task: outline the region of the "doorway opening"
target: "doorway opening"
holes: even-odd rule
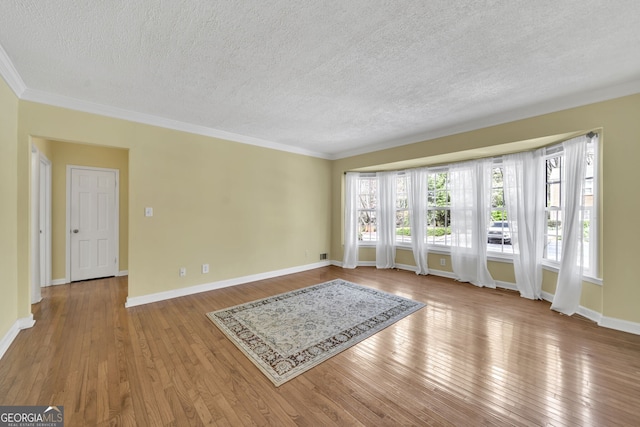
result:
[[[115,238],[104,239],[96,234],[84,242],[77,242],[79,248],[76,253],[85,258],[79,262],[95,262],[95,266],[111,265],[110,269],[104,269],[94,277],[128,276],[128,213],[129,149],[76,142],[68,142],[31,136],[31,144],[50,161],[50,185],[52,189],[48,197],[52,213],[50,218],[48,243],[51,260],[48,270],[47,285],[64,285],[72,282],[71,265],[71,236],[74,229],[78,230],[77,237],[81,236],[86,226],[71,228],[69,204],[71,192],[69,186],[71,178],[67,176],[68,165],[83,170],[110,171],[115,174],[115,180],[102,176],[93,182],[96,208],[114,205],[114,210],[104,209],[93,211],[95,223],[101,228],[107,223],[115,233]],[[105,187],[107,181],[118,185],[117,192],[110,196],[97,189]],[[35,255],[36,244],[30,239],[32,265],[30,267],[33,273],[40,259]],[[78,197],[79,203],[86,207],[91,205],[90,195],[86,194]],[[33,172],[36,168],[32,164],[31,189],[41,177],[33,178]],[[72,275],[75,281],[90,277]],[[113,213],[112,218],[102,215],[108,211]],[[31,199],[32,210],[39,205]],[[90,251],[87,249],[92,242],[97,245]],[[81,178],[85,182],[91,178]],[[37,295],[34,288],[31,293]],[[47,292],[41,294],[46,298]]]

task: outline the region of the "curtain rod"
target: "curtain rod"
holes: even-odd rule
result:
[[[598,133],[593,131],[591,131],[585,134],[588,138],[592,138],[598,135]],[[562,143],[564,141],[559,141],[561,142],[555,142],[549,145],[549,146],[553,146],[553,145]],[[343,174],[345,175],[349,172],[357,172],[355,171],[344,171]],[[490,156],[486,158],[491,158],[501,156],[499,155],[495,156]],[[377,173],[374,171],[370,172],[365,172],[368,173]],[[578,136],[572,137],[574,138],[581,135],[576,135]],[[538,147],[541,148],[543,147]]]

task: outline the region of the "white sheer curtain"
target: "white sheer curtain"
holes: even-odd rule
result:
[[[357,228],[358,227],[357,208],[357,203],[356,199],[357,195],[358,173],[348,172],[345,177],[345,207],[344,230],[344,243],[343,268],[356,268],[358,261]]]
[[[513,260],[517,287],[522,297],[533,299],[541,299],[542,273],[542,260],[544,247],[545,205],[544,196],[545,192],[544,183],[544,161],[542,149],[534,152],[526,152],[503,156],[503,169],[504,197],[513,249]]]
[[[582,289],[583,263],[583,232],[582,209],[581,209],[585,176],[587,136],[582,136],[563,142],[564,160],[564,188],[563,219],[562,223],[563,231],[561,262],[557,282],[556,291],[551,308],[567,315],[573,315],[578,308]]]
[[[395,267],[396,238],[395,233],[396,207],[396,172],[378,172],[376,175],[378,182],[378,202],[376,210],[377,226],[376,259],[376,267],[380,269]]]
[[[411,231],[411,241],[413,253],[417,269],[416,274],[423,275],[429,274],[427,259],[428,248],[426,241],[426,224],[427,202],[427,185],[428,173],[426,168],[408,170],[408,197],[410,212],[409,216]]]
[[[459,281],[469,282],[477,286],[483,286],[495,288],[495,283],[487,268],[487,232],[490,215],[491,179],[492,159],[460,163],[451,165],[449,172],[451,199],[451,224],[452,240],[451,255],[453,271]]]

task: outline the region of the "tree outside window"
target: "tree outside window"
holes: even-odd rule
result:
[[[427,215],[427,243],[433,245],[440,245],[451,246],[450,212],[450,196],[448,174],[447,170],[428,174]]]

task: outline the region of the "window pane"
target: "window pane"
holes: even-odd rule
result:
[[[510,231],[505,210],[495,210],[491,212],[492,218],[487,234],[487,248],[489,251],[505,253],[513,253],[513,250]]]
[[[372,201],[372,197],[366,194],[362,194],[359,198],[358,203],[358,209],[374,209],[375,207]]]
[[[553,182],[561,180],[561,176],[562,158],[560,156],[547,159],[546,163],[547,169],[547,182]]]
[[[563,161],[563,154],[546,159],[546,193],[545,197],[546,215],[546,238],[544,254],[544,258],[553,261],[560,261],[562,248],[562,226],[561,222],[562,214],[562,193],[564,184],[562,175]]]
[[[377,229],[376,224],[375,211],[360,211],[358,221],[359,225],[358,232],[358,240],[363,242],[372,241],[376,241],[376,233]]]
[[[547,239],[545,249],[545,258],[554,261],[560,261],[562,238],[561,210],[552,210],[547,212]]]
[[[377,182],[376,177],[366,176],[358,178],[358,193],[357,198],[358,220],[358,241],[363,242],[376,242],[376,224],[375,211],[377,203]]]
[[[429,207],[436,206],[436,193],[433,191],[429,191],[427,194],[427,204]]]
[[[408,199],[406,194],[402,194],[398,193],[396,199],[396,209],[407,209],[408,207]]]
[[[450,206],[450,201],[449,192],[445,190],[446,191],[440,191],[436,193],[436,206],[441,207],[445,207]]]
[[[551,183],[547,184],[547,207],[561,207],[561,182],[557,182],[555,183]]]
[[[503,172],[502,167],[496,167],[493,169],[492,178],[492,186],[495,188],[502,188],[503,186]]]
[[[591,224],[591,210],[585,210],[582,212],[583,218],[583,266],[587,271],[590,267],[590,263],[591,259],[590,252],[590,246]]]
[[[451,245],[451,238],[450,219],[449,210],[442,209],[438,210],[429,210],[427,214],[427,241],[429,244],[446,245]]]
[[[493,188],[491,197],[492,207],[495,208],[504,208],[504,194],[503,189],[500,188],[498,189]]]
[[[411,243],[411,230],[409,222],[409,214],[407,210],[396,211],[396,241],[399,243]]]
[[[407,176],[403,174],[396,177],[396,198],[395,202],[396,214],[395,227],[396,243],[411,243],[411,232],[409,220],[407,184]]]

